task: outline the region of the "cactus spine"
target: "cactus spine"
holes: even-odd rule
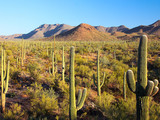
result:
[[[69,85],[70,83],[69,90],[69,101],[70,99],[69,108],[69,116],[70,120],[76,120],[77,118],[77,111],[82,108],[83,105],[86,97],[87,90],[88,89],[84,88],[82,93],[82,90],[79,90],[78,95],[77,105],[76,103],[75,90],[75,83],[74,68],[74,56],[75,54],[74,47],[71,47],[70,52],[70,71],[69,78],[70,82]]]
[[[144,36],[141,36],[140,42],[138,50],[138,65],[137,78],[137,82],[135,82],[134,75],[132,71],[133,70],[128,70],[127,73],[127,82],[130,90],[136,94],[137,105],[137,120],[149,120],[149,96],[153,96],[158,92],[159,88],[157,87],[158,85],[158,80],[154,80],[154,81],[147,80],[147,43],[148,39],[146,35],[142,35]]]
[[[101,94],[101,87],[103,86],[105,78],[105,72],[103,75],[103,80],[101,84],[100,81],[100,72],[99,68],[100,70],[99,65],[99,49],[97,52],[97,85],[95,81],[96,81],[95,74],[93,74],[93,79],[94,83],[97,88],[97,93],[99,97]]]
[[[123,85],[123,97],[125,101],[126,99],[126,72],[124,72]]]
[[[5,101],[6,94],[8,90],[8,86],[9,76],[9,71],[10,63],[8,60],[8,65],[6,69],[5,65],[6,67],[5,58],[5,52],[2,48],[1,62],[1,95],[2,109],[3,114],[5,111],[5,103],[6,99]]]
[[[64,78],[65,68],[65,62],[64,58],[65,60],[64,55],[64,47],[63,45],[62,52],[62,81],[65,82],[65,76]]]

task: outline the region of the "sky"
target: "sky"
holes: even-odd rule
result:
[[[43,24],[67,24],[72,26],[76,26],[82,23],[86,23],[95,26],[99,26],[99,25],[107,27],[124,25],[127,27],[132,28],[141,25],[147,25],[151,24],[160,19],[160,0],[0,0],[0,35],[22,34],[27,33],[33,30]]]

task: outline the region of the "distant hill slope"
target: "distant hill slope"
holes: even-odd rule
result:
[[[22,36],[22,34],[12,34],[14,35],[5,36],[1,35],[0,37],[4,39],[15,39],[17,37]]]
[[[66,32],[60,34],[56,36],[56,40],[60,40],[61,41],[65,40],[72,41],[101,41],[112,40],[116,40],[116,37],[112,36],[108,33],[104,33],[97,30],[97,29],[90,25],[83,23],[74,28]],[[53,39],[53,36],[52,36],[47,39]]]
[[[134,34],[138,34],[138,35],[142,34],[155,35],[160,36],[160,20],[159,20],[154,23],[150,25],[141,25],[134,28],[130,29],[123,25],[117,27],[113,27],[95,26],[91,26],[87,24],[82,24],[78,26],[72,26],[64,24],[44,24],[35,29],[30,32],[26,34],[17,34],[6,36],[2,36],[1,34],[0,38],[5,39],[38,39],[50,37],[54,35],[57,35],[57,38],[62,39],[60,40],[64,39],[65,41],[64,37],[67,37],[67,39],[75,39],[80,40],[84,39],[86,40],[91,39],[89,40],[95,39],[97,40],[99,35],[99,40],[103,40],[107,38],[108,39],[112,39],[111,34],[113,37],[114,38],[119,36],[125,36],[126,39],[125,33],[128,36],[133,36]],[[79,32],[81,33],[78,33]]]
[[[30,32],[26,34],[24,34],[21,36],[17,37],[17,38],[32,39],[47,37],[51,37],[50,36],[59,34],[69,30],[73,28],[74,27],[69,25],[63,24],[52,24],[54,25],[50,24],[44,24],[42,25]]]
[[[123,25],[120,26],[116,27],[107,27],[99,26],[95,26],[95,27],[98,31],[111,33],[118,32],[124,32],[130,29]]]
[[[137,27],[131,29],[127,31],[124,32],[128,34],[139,32],[143,33],[142,32],[149,34],[160,35],[160,20],[159,20],[157,21],[156,22],[152,24],[147,26],[141,25]]]

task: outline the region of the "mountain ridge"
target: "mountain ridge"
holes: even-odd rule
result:
[[[43,24],[28,33],[24,34],[15,34],[7,36],[1,35],[0,38],[5,39],[35,39],[39,39],[53,36],[54,35],[58,35],[62,34],[61,36],[66,32],[77,27],[78,26],[72,26],[65,24]],[[111,33],[109,34],[114,35],[116,36],[123,33],[127,34],[140,33],[152,34],[155,35],[160,36],[160,20],[157,20],[157,21],[149,25],[140,25],[136,27],[130,29],[123,25],[112,27],[96,26],[92,26],[92,30],[93,28],[93,27],[100,32],[107,33]],[[79,25],[83,25],[86,23],[83,23]]]

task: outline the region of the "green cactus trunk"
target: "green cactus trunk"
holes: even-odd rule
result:
[[[54,64],[55,64],[54,61],[54,52],[52,52],[52,75],[54,76],[55,75]]]
[[[143,37],[143,39],[141,38],[138,51],[139,51],[138,54],[138,63],[137,80],[137,96],[136,94],[137,100],[137,120],[149,120],[149,97],[144,95],[145,91],[145,90],[147,86],[147,80],[148,82],[147,73],[147,37]]]
[[[134,75],[132,71],[133,70],[128,70],[127,73],[127,81],[129,89],[136,94],[137,106],[136,104],[137,110],[137,120],[149,120],[149,96],[154,96],[159,90],[158,86],[159,82],[158,80],[151,81],[147,79],[147,43],[148,39],[146,35],[143,35],[140,40],[140,42],[138,52],[138,65],[137,78],[137,82],[135,82]]]
[[[8,64],[7,68],[3,67],[6,66],[5,59],[5,54],[3,53],[5,53],[3,49],[2,49],[1,64],[1,95],[2,109],[3,114],[5,111],[5,105],[6,99],[5,101],[6,94],[8,90],[8,86],[9,76],[9,71],[10,63],[8,60]]]
[[[103,80],[101,84],[100,81],[100,72],[99,68],[100,70],[99,65],[99,49],[97,52],[97,83],[94,81],[96,81],[95,76],[95,74],[93,74],[93,79],[94,83],[97,88],[97,95],[100,96],[101,94],[101,87],[103,86],[105,78],[105,72],[103,75]]]
[[[65,68],[65,64],[64,51],[64,47],[63,45],[62,52],[62,81],[65,82],[65,76],[64,78]]]
[[[77,117],[76,100],[75,95],[75,85],[74,70],[74,56],[75,54],[74,49],[72,46],[70,53],[70,76],[69,74],[70,78],[70,91],[69,89],[70,93],[70,106],[69,110],[70,120],[75,120]]]
[[[24,53],[22,52],[24,52],[23,49],[24,51],[23,46],[23,40],[22,38],[21,49],[21,66],[23,66],[23,60],[24,56],[23,58]]]
[[[48,48],[48,44],[47,47],[47,57],[49,55]]]
[[[99,66],[99,52],[98,50],[97,57],[97,84],[98,96],[102,95],[101,94],[100,79],[100,75]]]
[[[71,47],[70,54],[70,66],[69,81],[70,81],[69,86],[69,102],[70,100],[69,105],[69,116],[70,120],[77,120],[77,111],[82,108],[83,105],[86,97],[87,90],[85,87],[83,90],[83,94],[81,90],[80,89],[78,93],[78,97],[77,104],[76,104],[75,89],[75,84],[74,69],[74,58],[75,52],[74,47]]]
[[[126,102],[126,72],[124,72],[123,85],[123,97]]]

